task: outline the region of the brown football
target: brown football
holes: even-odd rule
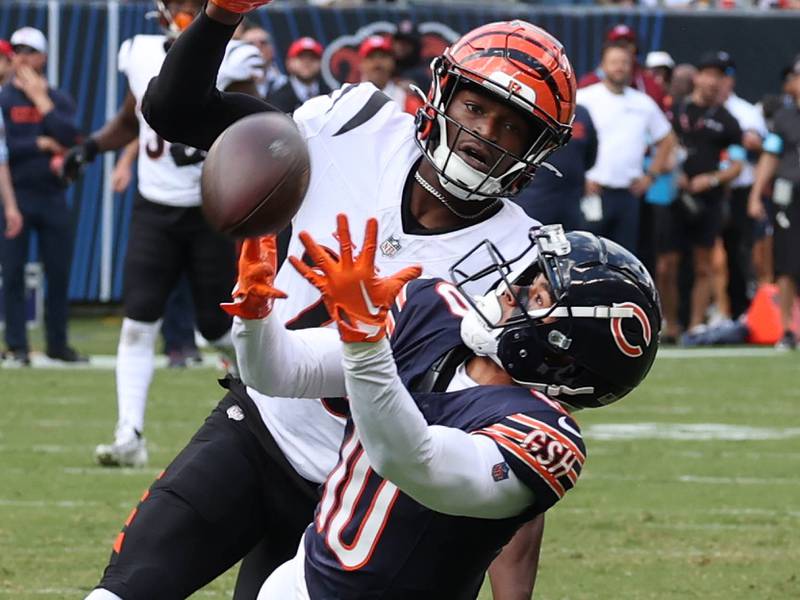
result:
[[[310,174],[309,156],[307,146],[291,118],[282,113],[266,112],[248,116],[239,120],[225,130],[212,145],[204,162],[201,181],[203,214],[211,226],[218,231],[236,238],[252,237],[279,232],[286,227],[299,208],[307,190]]]

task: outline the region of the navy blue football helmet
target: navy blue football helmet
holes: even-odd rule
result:
[[[476,354],[490,356],[518,383],[542,392],[573,409],[604,406],[620,399],[637,386],[650,370],[656,356],[662,319],[657,291],[650,275],[642,264],[632,253],[610,240],[582,231],[565,233],[560,225],[531,228],[529,246],[521,255],[506,261],[496,247],[486,240],[453,266],[450,271],[453,281],[473,308],[462,322],[462,339]],[[553,300],[552,307],[534,309],[528,308],[528,287],[540,273],[546,278]],[[492,276],[497,281],[485,296],[471,297],[463,291],[464,284]],[[490,258],[486,268],[468,274],[462,270],[468,258],[484,251]],[[513,292],[516,308],[511,316],[503,317],[499,297],[506,292]]]

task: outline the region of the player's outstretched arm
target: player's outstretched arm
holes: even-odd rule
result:
[[[259,238],[248,238],[243,243],[238,264],[238,278],[232,294],[232,301],[221,305],[223,310],[235,317],[232,334],[240,374],[244,383],[263,393],[274,396],[312,398],[343,396],[345,392],[341,358],[341,346],[335,331],[328,329],[313,329],[298,331],[287,331],[277,319],[270,318],[274,301],[287,297],[283,292],[274,287],[277,248],[275,236],[264,236]]]
[[[473,436],[454,428],[428,425],[397,373],[390,345],[385,338],[386,315],[396,295],[405,283],[420,275],[420,268],[408,268],[388,277],[378,277],[374,264],[378,223],[373,219],[368,220],[362,252],[355,258],[346,216],[340,214],[337,219],[337,235],[340,245],[340,259],[332,258],[318,246],[307,232],[301,232],[300,238],[317,268],[313,269],[291,256],[291,264],[320,290],[329,312],[336,321],[344,345],[343,356],[346,389],[358,435],[374,470],[423,505],[443,513],[486,518],[502,518],[519,514],[532,504],[533,494],[513,473],[498,483],[492,476],[492,467],[504,460],[495,442],[483,436]]]
[[[227,24],[209,17],[206,11],[202,11],[192,24],[175,41],[168,52],[159,75],[151,80],[142,103],[143,115],[152,128],[165,139],[171,142],[180,142],[206,151],[223,130],[239,119],[253,113],[275,110],[272,106],[260,99],[246,94],[220,92],[216,88],[216,77],[225,54],[225,50],[238,22]]]

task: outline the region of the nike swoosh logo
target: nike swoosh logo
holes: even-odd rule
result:
[[[569,424],[566,417],[563,416],[558,419],[558,425],[563,429],[571,433],[580,438],[582,438],[581,433],[570,425]]]
[[[380,312],[380,308],[374,305],[366,289],[363,281],[359,282],[362,295],[364,302],[369,313],[373,316],[377,316]]]

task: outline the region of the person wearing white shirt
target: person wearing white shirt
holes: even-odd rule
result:
[[[636,253],[638,242],[640,199],[656,177],[666,171],[670,154],[675,145],[675,138],[668,121],[655,102],[645,94],[628,87],[633,67],[633,58],[627,48],[617,42],[610,42],[603,47],[601,66],[606,76],[601,82],[578,90],[578,102],[587,108],[596,127],[598,139],[598,154],[595,166],[586,173],[586,194],[582,206],[590,231],[611,239]],[[643,160],[649,145],[655,145],[655,155],[647,173],[643,173]]]

